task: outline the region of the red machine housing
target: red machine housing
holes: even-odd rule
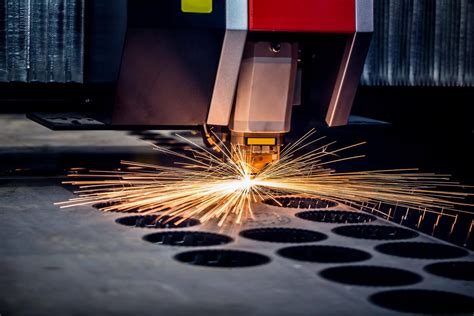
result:
[[[356,31],[356,0],[295,0],[291,1],[287,0],[249,0],[249,31],[280,31],[303,32],[340,33],[352,33]]]

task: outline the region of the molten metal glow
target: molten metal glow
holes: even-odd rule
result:
[[[429,173],[418,173],[416,169],[366,171],[358,172],[337,172],[328,166],[334,163],[364,157],[360,156],[340,157],[340,153],[364,143],[356,144],[341,148],[332,149],[335,142],[317,146],[325,137],[313,138],[315,131],[311,131],[294,143],[282,150],[280,159],[257,172],[252,167],[252,157],[247,155],[237,147],[233,147],[229,150],[223,146],[223,158],[218,157],[200,146],[182,137],[186,141],[193,145],[192,158],[161,147],[155,147],[157,151],[175,156],[179,160],[185,160],[170,167],[127,161],[121,161],[125,168],[121,171],[98,171],[87,174],[72,174],[71,177],[81,177],[79,181],[64,182],[79,186],[78,197],[59,203],[63,207],[104,203],[108,205],[100,209],[104,211],[127,211],[134,210],[146,214],[158,213],[163,216],[180,217],[184,219],[194,217],[202,221],[217,220],[219,225],[230,222],[240,223],[245,219],[253,216],[252,204],[268,199],[274,200],[277,204],[276,195],[288,195],[324,199],[348,204],[361,208],[375,210],[378,204],[386,204],[437,213],[441,210],[455,210],[469,194],[452,189],[465,187],[449,180],[449,176]],[[309,145],[318,147],[308,151]]]

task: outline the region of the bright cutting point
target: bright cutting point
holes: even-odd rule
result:
[[[239,146],[233,146],[229,149],[223,148],[223,159],[188,140],[194,146],[192,158],[161,147],[155,147],[158,151],[172,155],[185,162],[177,162],[175,168],[136,162],[122,161],[125,171],[98,171],[91,174],[74,174],[70,176],[83,179],[65,182],[79,186],[78,197],[57,204],[66,207],[104,203],[109,203],[101,210],[123,212],[133,210],[146,214],[158,213],[162,216],[168,216],[182,220],[193,217],[203,222],[215,219],[219,225],[230,223],[241,223],[246,219],[253,216],[253,204],[270,199],[280,204],[276,199],[276,195],[289,195],[325,199],[373,210],[380,204],[395,205],[413,210],[421,210],[438,213],[442,210],[456,210],[457,206],[464,205],[461,200],[472,194],[452,190],[456,188],[466,187],[450,181],[448,176],[429,173],[419,173],[414,169],[349,172],[337,172],[328,166],[337,162],[364,157],[360,156],[339,157],[340,153],[364,143],[332,149],[335,142],[317,145],[325,137],[313,138],[315,132],[311,131],[296,142],[286,147],[281,153],[280,159],[268,164],[260,170],[254,171],[252,154],[241,150]],[[315,146],[315,149],[306,151],[307,146]]]

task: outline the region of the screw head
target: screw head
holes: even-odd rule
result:
[[[281,50],[281,43],[277,42],[272,42],[270,45],[270,51],[274,53],[279,53]]]

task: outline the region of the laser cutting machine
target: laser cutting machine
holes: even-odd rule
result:
[[[258,170],[279,157],[284,135],[290,131],[292,112],[295,107],[305,108],[310,117],[325,121],[329,127],[347,123],[355,93],[368,49],[373,28],[373,0],[178,0],[156,1],[134,0],[127,3],[127,20],[119,73],[116,85],[115,96],[108,118],[101,120],[95,127],[122,128],[202,128],[204,139],[211,146],[216,144],[215,135],[226,142],[240,147],[242,151],[252,153],[254,167]],[[41,117],[35,115],[33,119],[46,124],[57,121],[57,116]],[[75,126],[91,124],[92,119],[76,120]]]

